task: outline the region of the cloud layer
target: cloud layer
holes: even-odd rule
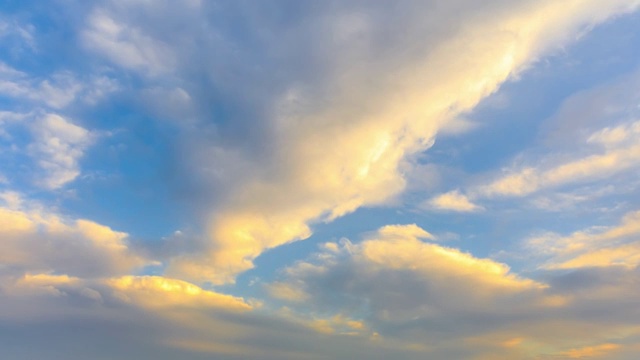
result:
[[[598,0],[381,1],[267,2],[176,0],[102,0],[89,3],[74,0],[51,4],[0,6],[0,270],[0,359],[212,359],[635,359],[640,348],[639,275],[640,128],[637,0]]]

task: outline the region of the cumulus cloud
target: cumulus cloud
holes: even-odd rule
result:
[[[575,149],[551,151],[534,161],[528,161],[505,168],[488,183],[472,186],[466,190],[467,194],[463,194],[456,190],[441,194],[427,201],[423,206],[444,210],[471,211],[482,209],[479,205],[474,204],[472,200],[477,202],[489,199],[502,199],[516,197],[525,197],[537,195],[531,202],[538,208],[553,211],[573,208],[576,203],[584,202],[614,192],[628,192],[638,185],[624,177],[616,181],[615,176],[630,174],[640,166],[640,146],[638,146],[640,122],[634,118],[618,120],[618,125],[604,127],[597,130],[592,130],[580,139],[574,139]],[[570,185],[574,187],[568,191],[562,189]],[[614,190],[612,181],[617,182]]]
[[[524,298],[543,289],[544,285],[511,273],[508,266],[488,259],[481,259],[455,249],[423,241],[419,238],[432,238],[430,234],[414,225],[401,226],[395,225],[391,227],[383,227],[356,245],[344,239],[340,244],[330,243],[324,246],[324,251],[314,256],[315,260],[299,262],[283,271],[286,282],[278,282],[269,290],[277,290],[286,286],[296,293],[297,297],[288,297],[276,292],[276,298],[298,302],[305,300],[302,304],[314,304],[320,308],[327,307],[353,313],[362,313],[379,327],[391,327],[395,323],[403,323],[440,316],[453,310],[470,313],[488,311],[497,303]]]
[[[572,359],[581,358],[595,358],[602,357],[606,355],[611,356],[610,354],[621,347],[617,344],[607,343],[594,346],[590,346],[581,348],[571,349],[561,353],[568,358]]]
[[[2,16],[0,19],[0,41],[14,53],[19,53],[27,51],[33,51],[37,49],[35,37],[35,27],[31,24],[22,22],[7,16]]]
[[[52,72],[45,76],[29,74],[0,61],[0,95],[10,99],[7,109],[0,114],[0,139],[6,141],[2,150],[3,161],[7,164],[24,162],[21,156],[25,153],[31,156],[36,164],[28,175],[33,178],[37,186],[49,190],[58,189],[77,178],[80,173],[79,161],[87,148],[94,143],[97,133],[84,128],[73,121],[66,114],[72,109],[77,113],[82,106],[93,106],[120,88],[118,81],[99,72],[85,76],[81,76],[66,70]],[[25,129],[31,133],[31,144],[27,145],[23,143]],[[7,177],[23,171],[14,169],[13,174],[3,174]],[[9,179],[5,182],[16,180],[24,182],[26,179]]]
[[[640,146],[631,143],[631,145],[609,148],[602,152],[575,159],[547,168],[541,168],[529,167],[506,175],[479,190],[489,196],[525,196],[544,188],[557,187],[565,184],[599,180],[620,172],[634,168],[639,164],[637,160],[640,155]],[[592,136],[601,135],[600,131]]]
[[[94,104],[106,95],[117,91],[120,87],[117,80],[104,74],[103,70],[83,76],[67,70],[55,71],[45,76],[40,76],[29,74],[0,61],[0,94],[15,99],[18,104],[25,102],[40,108],[46,108],[60,110],[67,108],[79,100],[90,104]]]
[[[477,258],[458,250],[422,241],[408,232],[385,233],[383,229],[367,235],[362,242],[354,243],[344,240],[339,244],[329,243],[318,253],[283,270],[275,288],[289,287],[306,296],[287,297],[272,293],[277,298],[286,301],[299,311],[341,314],[357,314],[364,327],[374,338],[403,340],[405,347],[421,346],[422,356],[492,359],[499,358],[521,358],[525,359],[582,356],[603,356],[633,349],[638,333],[633,327],[638,314],[625,318],[638,295],[634,288],[637,269],[612,266],[580,269],[574,272],[552,272],[543,274],[544,281],[527,279],[511,272],[507,266],[492,260]],[[620,307],[604,321],[597,315],[609,308],[613,301]]]
[[[129,248],[127,233],[115,231],[108,227],[88,220],[81,219],[69,221],[52,212],[36,208],[30,210],[8,207],[0,207],[0,232],[2,240],[0,242],[0,263],[19,272],[32,271],[47,272],[51,271],[74,276],[99,277],[119,274],[124,275],[149,262]],[[10,193],[4,195],[5,201],[13,198]],[[11,205],[9,200],[6,204]]]
[[[119,278],[110,279],[105,282],[112,288],[117,291],[116,296],[121,299],[146,308],[154,308],[179,307],[190,306],[199,309],[203,309],[209,307],[223,308],[230,311],[245,311],[251,309],[251,306],[239,298],[228,295],[221,294],[205,290],[195,285],[183,281],[156,276],[126,276]]]
[[[595,25],[638,7],[640,1],[553,0],[412,2],[325,2],[314,4],[127,0],[106,0],[83,5],[78,39],[93,67],[106,66],[133,87],[130,106],[147,106],[150,119],[139,120],[172,133],[152,141],[170,141],[169,171],[182,201],[193,204],[198,234],[192,238],[178,231],[160,251],[166,263],[156,263],[133,246],[132,236],[88,219],[72,219],[24,200],[11,191],[0,195],[0,346],[7,358],[97,359],[137,357],[160,359],[297,359],[356,358],[379,359],[596,357],[631,353],[638,348],[638,282],[637,213],[629,213],[617,227],[591,229],[565,236],[550,233],[547,240],[531,240],[528,246],[547,262],[533,273],[519,275],[506,264],[433,242],[453,235],[436,236],[414,224],[385,226],[356,242],[345,240],[323,244],[319,252],[290,266],[263,288],[271,297],[264,302],[218,292],[213,286],[231,283],[268,249],[310,237],[315,223],[330,222],[362,207],[388,204],[405,190],[407,179],[421,166],[417,157],[432,146],[437,136],[468,131],[464,115],[509,79]],[[81,77],[63,70],[39,78],[0,62],[0,94],[37,110],[24,117],[34,141],[26,148],[42,172],[40,185],[46,190],[58,190],[78,177],[85,150],[94,142],[97,133],[71,120],[79,98],[92,105],[121,84],[109,76]],[[589,127],[582,152],[513,167],[481,188],[448,191],[424,203],[436,210],[471,212],[483,210],[476,199],[527,195],[577,182],[587,182],[636,169],[638,120],[626,120]],[[23,121],[13,113],[0,113],[0,125]]]
[[[95,10],[88,20],[88,28],[84,33],[84,42],[86,46],[102,53],[115,63],[124,67],[146,71],[159,72],[171,66],[173,54],[162,42],[149,37],[134,27],[119,23],[100,10]]]
[[[482,207],[471,202],[468,197],[457,190],[442,194],[435,197],[426,202],[422,207],[429,208],[433,208],[439,210],[463,212],[472,212],[482,210]]]
[[[18,354],[60,360],[83,356],[106,360],[115,356],[129,356],[133,353],[141,356],[167,360],[176,358],[194,360],[214,357],[218,359],[310,359],[355,357],[373,359],[385,359],[393,355],[412,360],[418,355],[415,349],[406,349],[394,344],[359,334],[363,329],[363,324],[346,316],[316,317],[300,315],[285,309],[269,314],[260,312],[244,299],[214,292],[179,280],[154,276],[130,276],[88,280],[76,277],[38,273],[28,274],[18,277],[4,277],[0,272],[0,299],[4,305],[0,309],[0,341],[5,356],[16,359]],[[6,340],[24,336],[31,333],[29,344]],[[44,345],[32,347],[33,341]],[[74,346],[80,340],[84,346]]]

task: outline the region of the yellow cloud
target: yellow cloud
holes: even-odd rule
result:
[[[619,349],[621,346],[617,344],[608,343],[599,345],[581,348],[571,349],[561,353],[561,355],[573,359],[591,358],[598,357],[602,357],[609,354],[614,351]]]
[[[137,267],[144,266],[148,262],[130,249],[127,242],[128,235],[91,221],[81,219],[71,222],[43,209],[27,210],[0,208],[0,262],[6,264],[32,271],[45,272],[52,271],[77,275],[104,276],[127,272]]]
[[[386,226],[367,236],[362,242],[354,244],[346,240],[325,248],[323,252],[313,255],[310,261],[298,262],[284,271],[285,279],[275,283],[275,289],[283,288],[304,289],[304,301],[300,301],[301,297],[295,296],[291,306],[318,306],[323,310],[328,303],[340,309],[367,308],[375,313],[372,317],[384,322],[399,323],[414,321],[422,317],[437,316],[448,309],[455,311],[493,311],[496,303],[508,302],[517,298],[516,308],[528,308],[549,307],[538,300],[548,286],[512,273],[507,265],[488,259],[477,258],[459,250],[422,241],[419,237],[427,237],[427,232],[413,224]]]
[[[0,232],[12,234],[21,233],[29,233],[35,231],[35,225],[33,221],[24,213],[3,208],[0,208]]]
[[[498,290],[521,290],[539,288],[544,286],[531,280],[521,278],[511,273],[507,265],[488,259],[480,259],[456,249],[441,246],[436,244],[425,243],[413,236],[414,230],[413,226],[408,226],[408,231],[404,234],[394,237],[379,237],[379,235],[385,235],[384,230],[375,238],[370,239],[357,246],[356,257],[372,265],[393,269],[409,269],[430,278],[466,280],[488,287],[483,289],[479,288],[475,290],[478,294]]]
[[[70,277],[66,275],[39,274],[38,274],[26,274],[16,282],[19,285],[33,285],[37,286],[48,285],[71,285],[76,284],[81,280],[76,277]]]
[[[156,276],[126,276],[122,277],[105,280],[106,284],[118,292],[119,298],[129,300],[135,305],[147,308],[188,307],[200,308],[209,307],[222,308],[226,310],[241,311],[250,310],[252,307],[240,298],[205,290],[193,284],[179,280]]]

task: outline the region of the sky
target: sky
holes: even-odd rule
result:
[[[463,359],[638,359],[640,344],[640,0],[379,0],[304,1],[126,0],[4,0],[0,2],[0,358],[8,360],[162,359]]]

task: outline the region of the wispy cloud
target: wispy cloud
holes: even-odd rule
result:
[[[548,233],[527,240],[526,246],[535,253],[549,258],[543,267],[553,269],[567,269],[585,267],[625,266],[633,269],[640,264],[640,243],[637,238],[640,233],[640,212],[631,212],[624,216],[619,225],[608,227],[598,227],[577,231],[567,236],[552,233]]]
[[[544,132],[538,146],[516,156],[512,164],[486,175],[464,189],[464,194],[457,190],[435,196],[425,204],[433,208],[455,210],[462,212],[471,211],[474,205],[493,200],[507,200],[529,197],[535,207],[551,211],[557,211],[573,207],[576,203],[585,202],[611,192],[612,180],[621,179],[616,191],[628,191],[636,185],[623,176],[633,173],[640,165],[640,148],[638,144],[639,129],[637,106],[639,95],[636,90],[639,75],[636,71],[628,77],[571,97],[549,121],[551,125],[561,130]],[[576,117],[583,116],[581,108],[598,99],[606,99],[607,107],[592,111],[584,122],[574,124]]]

